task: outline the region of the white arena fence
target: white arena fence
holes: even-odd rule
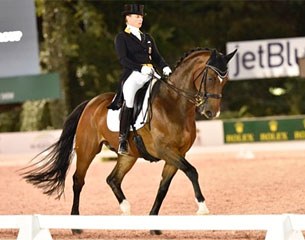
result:
[[[82,216],[60,215],[0,215],[0,229],[19,229],[17,240],[53,240],[49,229],[83,229],[106,230],[150,230],[154,229],[163,230],[218,230],[229,231],[233,230],[240,231],[254,230],[262,231],[266,231],[266,235],[265,240],[305,240],[301,230],[305,230],[305,215],[291,214],[283,214],[279,215],[218,215],[196,216]]]

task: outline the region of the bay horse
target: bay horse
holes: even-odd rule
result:
[[[215,50],[199,48],[188,52],[180,59],[171,75],[165,80],[158,80],[153,90],[153,97],[151,101],[150,122],[136,131],[142,138],[148,153],[156,159],[165,161],[162,177],[156,197],[149,215],[158,215],[162,203],[167,193],[172,180],[178,170],[183,171],[192,183],[198,207],[197,214],[208,214],[208,209],[198,181],[198,172],[185,158],[187,151],[191,148],[196,136],[196,127],[195,123],[196,111],[210,119],[219,116],[223,88],[228,80],[227,71],[227,64],[234,55],[236,50],[228,55],[224,55]],[[73,145],[75,141],[75,150],[77,158],[75,172],[73,176],[73,203],[71,215],[79,215],[80,194],[85,182],[86,172],[95,156],[101,149],[104,144],[114,151],[118,149],[118,132],[113,132],[109,130],[106,123],[108,107],[114,97],[115,93],[104,93],[88,101],[82,103],[67,117],[59,140],[48,148],[49,154],[39,161],[30,165],[22,175],[29,182],[42,189],[46,195],[55,195],[59,199],[64,191],[66,175],[72,160]],[[129,136],[129,155],[118,155],[116,165],[106,180],[117,199],[123,214],[130,214],[130,205],[121,188],[121,184],[125,176],[141,156],[135,144],[132,140],[134,134],[132,131]],[[160,231],[154,230],[152,234],[160,234]],[[80,233],[80,230],[73,230],[74,233]]]

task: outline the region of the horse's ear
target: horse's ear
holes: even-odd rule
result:
[[[237,51],[237,49],[235,49],[235,50],[224,57],[227,63],[228,63],[235,54]]]
[[[215,49],[213,49],[211,54],[210,59],[216,59],[216,57],[217,53]]]

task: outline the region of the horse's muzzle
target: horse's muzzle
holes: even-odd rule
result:
[[[206,118],[211,119],[213,118],[213,113],[210,111],[204,111],[203,114]]]
[[[220,115],[220,111],[219,110],[215,110],[215,111],[209,107],[208,108],[207,104],[205,104],[197,108],[197,112],[201,114],[201,115],[206,117],[208,119],[212,119],[216,118]]]

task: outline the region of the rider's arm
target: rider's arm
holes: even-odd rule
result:
[[[149,37],[152,44],[152,60],[156,65],[159,69],[163,69],[164,67],[168,66],[168,65],[163,58],[159,52],[159,51],[156,44],[155,43],[154,39],[149,35],[147,36]]]

